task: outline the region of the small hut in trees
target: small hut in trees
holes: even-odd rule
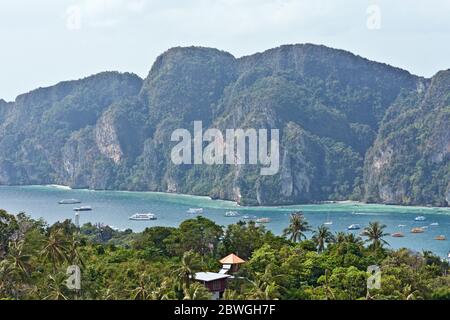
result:
[[[237,272],[238,271],[241,264],[245,263],[245,261],[236,255],[235,254],[231,254],[226,257],[220,260],[221,265],[222,263],[222,268],[219,272],[219,273],[224,274],[232,274]]]

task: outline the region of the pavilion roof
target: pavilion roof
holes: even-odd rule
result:
[[[220,263],[223,264],[241,264],[246,262],[235,254],[231,254],[226,257],[220,260]]]

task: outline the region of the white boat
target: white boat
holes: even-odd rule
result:
[[[72,209],[77,212],[84,211],[92,211],[92,207],[88,206],[83,206],[79,207]]]
[[[228,211],[225,213],[225,217],[236,217],[241,215],[237,212],[235,211]]]
[[[152,213],[137,213],[128,218],[131,220],[142,221],[155,220],[157,219],[155,215]]]
[[[333,225],[333,222],[331,221],[329,213],[327,215],[327,220],[322,224],[325,225]]]
[[[61,200],[57,203],[62,204],[80,204],[81,202],[80,200],[74,199],[65,199]]]
[[[430,226],[439,226],[439,223],[435,222],[433,223],[431,223]]]
[[[256,216],[245,215],[241,217],[243,218],[241,219],[248,220],[253,220],[257,218]]]
[[[187,213],[190,214],[203,214],[203,208],[191,208],[187,210]]]
[[[361,226],[358,224],[352,224],[346,229],[351,230],[357,230],[361,229]]]
[[[413,220],[418,221],[425,221],[426,219],[426,217],[424,216],[418,216]]]
[[[399,224],[398,226],[399,228],[403,228],[407,226],[403,224]]]
[[[255,221],[260,224],[265,223],[270,223],[271,221],[271,219],[266,217],[262,218],[260,218]]]

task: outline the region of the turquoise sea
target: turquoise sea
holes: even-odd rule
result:
[[[404,232],[405,238],[386,237],[392,248],[406,247],[417,251],[430,250],[445,259],[450,251],[450,208],[411,207],[356,203],[352,202],[280,207],[240,207],[234,202],[215,200],[205,197],[159,193],[108,191],[74,190],[58,186],[24,186],[18,187],[0,186],[0,207],[11,213],[25,212],[33,218],[42,218],[49,223],[74,218],[73,207],[80,205],[59,205],[58,200],[75,198],[81,200],[83,205],[92,206],[93,211],[80,213],[80,224],[88,222],[105,224],[120,229],[130,228],[134,231],[141,231],[150,226],[178,226],[182,221],[194,217],[185,212],[190,208],[204,207],[204,216],[223,226],[239,221],[239,217],[228,218],[223,215],[230,210],[237,211],[243,215],[251,215],[270,218],[271,222],[265,226],[276,234],[280,234],[289,222],[289,213],[300,209],[314,229],[329,219],[333,221],[333,225],[329,226],[332,231],[346,231],[349,224],[360,224],[363,228],[371,221],[378,221],[387,225],[387,232]],[[159,218],[155,221],[130,221],[128,217],[137,212],[152,212]],[[425,232],[421,234],[413,234],[409,231],[415,227],[426,227]],[[415,223],[414,218],[419,215],[425,216],[427,220]],[[443,235],[448,239],[444,241],[433,240],[437,235]],[[439,226],[430,226],[436,222]],[[350,232],[360,233],[360,230]]]

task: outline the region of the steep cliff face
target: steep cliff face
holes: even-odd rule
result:
[[[365,171],[366,195],[369,200],[390,203],[447,205],[448,200],[450,175],[450,71],[442,71],[437,74],[429,81],[425,81],[418,91],[402,98],[392,107],[388,111],[380,129],[380,132],[372,148],[367,154]]]
[[[325,200],[362,199],[392,203],[431,203],[445,204],[450,195],[448,161],[450,151],[449,120],[449,72],[439,73],[430,80],[417,77],[401,69],[370,61],[341,50],[308,44],[284,46],[238,59],[228,53],[214,49],[193,47],[171,49],[159,56],[144,81],[131,74],[104,73],[81,80],[61,83],[53,87],[40,89],[18,97],[14,103],[0,102],[0,184],[59,183],[81,188],[142,190],[189,193],[239,201],[243,205],[265,205],[303,203]],[[177,143],[170,140],[173,130],[180,128],[193,132],[193,121],[202,121],[204,129],[217,128],[224,132],[229,128],[280,129],[280,171],[274,176],[260,176],[260,165],[174,165],[170,158],[171,149]],[[427,194],[436,195],[432,202]]]
[[[61,83],[53,87],[40,89],[31,92],[20,96],[15,101],[2,116],[3,120],[0,124],[0,157],[1,161],[0,166],[0,184],[35,184],[56,183],[65,184],[76,187],[96,187],[105,183],[92,183],[98,179],[92,173],[98,169],[99,163],[107,161],[108,157],[101,154],[94,138],[96,133],[102,130],[93,130],[105,110],[116,101],[137,95],[142,85],[142,80],[133,74],[102,73],[82,80]],[[113,132],[109,131],[100,136],[109,141],[113,140]],[[106,123],[100,121],[104,126],[108,127]]]
[[[236,200],[243,204],[286,204],[353,197],[359,198],[363,196],[362,173],[364,154],[373,143],[380,122],[389,106],[396,100],[401,91],[416,91],[420,82],[418,78],[405,71],[369,61],[346,52],[315,45],[296,45],[277,48],[263,53],[238,59],[218,50],[202,48],[176,48],[170,50],[158,58],[143,86],[140,96],[148,106],[153,135],[147,140],[141,162],[133,170],[134,188],[210,195],[214,197]],[[170,135],[175,128],[193,129],[193,120],[202,120],[204,128],[217,128],[223,131],[228,128],[281,129],[281,167],[279,173],[272,177],[259,176],[259,166],[174,166],[169,159],[171,146]]]

